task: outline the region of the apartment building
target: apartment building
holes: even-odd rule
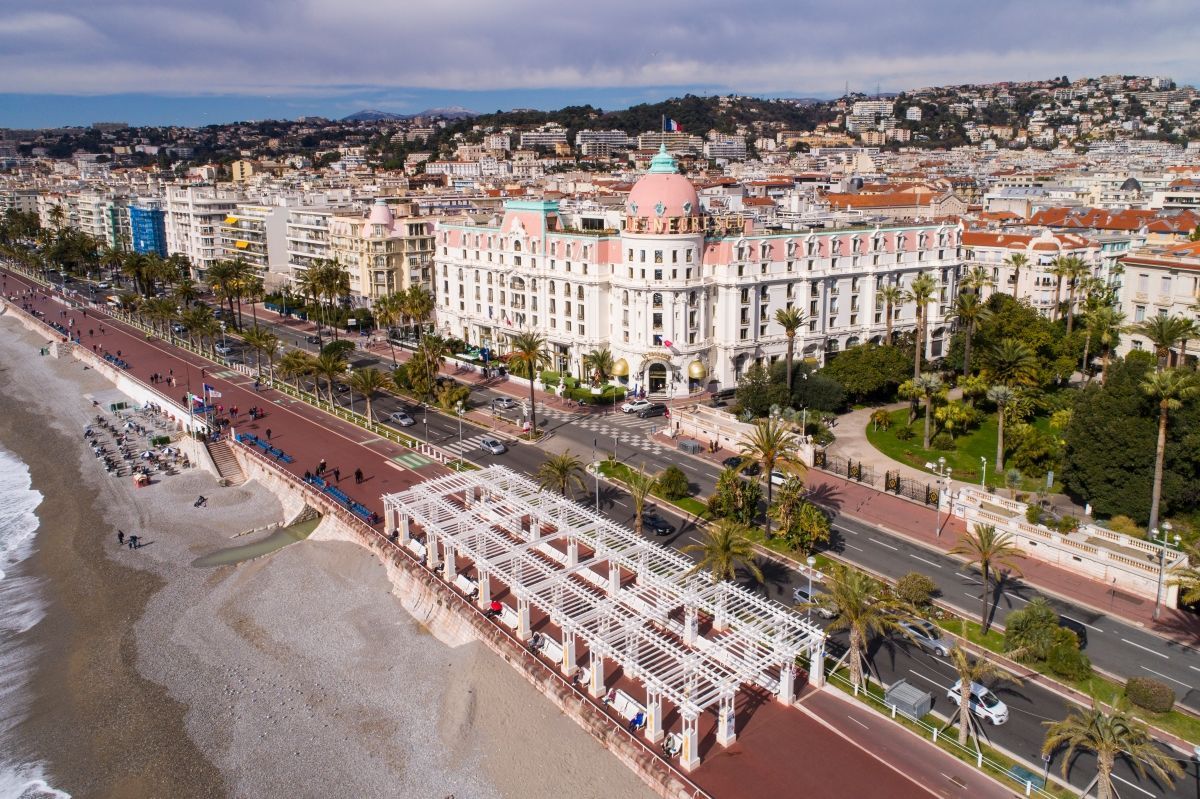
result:
[[[135,253],[154,254],[164,258],[168,255],[165,218],[167,217],[160,201],[153,199],[139,199],[129,205],[130,235],[131,248]]]
[[[340,209],[329,208],[295,207],[289,208],[285,226],[285,235],[289,280],[294,283],[297,277],[318,261],[329,260],[333,257],[330,249],[329,234],[330,223],[333,217]]]
[[[126,196],[107,191],[86,190],[69,193],[70,203],[74,209],[72,225],[93,238],[102,246],[123,250],[128,249],[131,236],[128,200]]]
[[[962,236],[965,263],[968,268],[981,266],[990,271],[994,286],[981,292],[985,298],[996,292],[1007,293],[1026,301],[1044,316],[1052,316],[1059,303],[1068,299],[1065,287],[1058,297],[1058,278],[1049,271],[1059,257],[1077,257],[1087,265],[1092,276],[1107,281],[1114,276],[1106,270],[1101,243],[1087,236],[1076,233],[1056,233],[1043,229],[1027,231],[996,231],[966,230]],[[1024,255],[1028,262],[1019,270],[1019,284],[1013,282],[1018,278],[1017,271],[1009,262],[1012,255]]]
[[[192,278],[202,281],[208,269],[213,263],[226,257],[222,236],[222,228],[227,217],[236,211],[239,198],[237,194],[218,190],[210,186],[170,185],[165,190],[165,227],[168,253],[185,255],[192,266]]]
[[[943,355],[949,339],[948,306],[955,293],[961,264],[960,227],[952,224],[910,223],[786,232],[760,230],[745,215],[710,215],[702,212],[694,184],[678,173],[674,159],[662,148],[620,208],[573,210],[549,200],[512,200],[498,219],[441,221],[436,228],[437,325],[442,333],[505,351],[511,336],[529,328],[547,337],[555,368],[582,374],[582,357],[593,348],[607,347],[614,353],[616,380],[663,398],[711,387],[734,385],[750,365],[778,360],[787,350],[787,337],[774,319],[776,309],[795,306],[808,316],[796,343],[797,356],[819,362],[847,346],[883,339],[887,322],[875,292],[885,284],[908,285],[919,273],[931,274],[941,287],[939,301],[930,305],[930,357]],[[896,330],[911,329],[915,323],[915,306],[894,308]]]
[[[224,260],[239,258],[253,266],[268,287],[274,288],[286,282],[292,276],[288,265],[286,232],[289,209],[282,206],[257,204],[241,202],[222,221],[220,228],[220,244]]]
[[[383,198],[376,200],[365,217],[361,212],[338,212],[328,218],[328,255],[345,268],[349,276],[352,301],[360,305],[369,305],[378,297],[417,285],[432,289],[433,220],[415,216],[411,205],[401,205],[399,217]]]
[[[1126,315],[1127,323],[1134,324],[1144,321],[1152,315],[1179,316],[1200,321],[1200,242],[1185,242],[1177,244],[1148,246],[1124,256],[1121,260],[1125,270],[1124,286],[1120,295],[1121,309]],[[1124,354],[1131,350],[1153,350],[1153,344],[1144,337],[1134,333],[1125,333],[1117,352]],[[1188,356],[1190,361],[1196,360],[1193,356]]]

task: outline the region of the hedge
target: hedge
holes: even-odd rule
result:
[[[1175,700],[1175,693],[1171,687],[1160,681],[1150,678],[1134,677],[1127,680],[1125,688],[1126,695],[1132,704],[1146,710],[1159,713],[1165,713],[1172,710]]]

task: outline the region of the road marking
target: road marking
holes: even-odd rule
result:
[[[869,730],[870,728],[869,726],[859,721],[851,716],[847,716],[848,719],[862,727]]]
[[[860,552],[861,552],[865,551],[860,547],[853,545],[847,544],[844,545],[846,546]]]
[[[919,677],[936,686],[945,690],[950,690],[950,686],[945,685],[930,677],[922,673],[912,669],[907,670],[915,676]]]
[[[1139,644],[1135,643],[1124,638],[1121,638],[1122,641],[1130,645],[1165,659],[1169,659],[1168,655],[1158,652]]]
[[[942,568],[942,565],[928,560],[910,553],[909,552],[909,557],[917,560],[927,564],[936,568]]]
[[[895,551],[898,551],[898,547],[894,546],[878,540],[877,538],[871,537],[870,540],[875,543],[886,547]]]
[[[973,576],[966,575],[956,571],[954,574],[959,577],[963,579],[968,580],[970,585],[980,585],[981,583],[977,582]]]
[[[1151,797],[1155,797],[1156,794],[1146,790],[1131,782],[1113,773],[1112,777],[1126,784],[1144,794]]]
[[[1080,620],[1069,616],[1065,614],[1059,614],[1064,618],[1082,625],[1097,632],[1101,633],[1105,632],[1103,630]]]
[[[1180,685],[1189,690],[1193,689],[1193,686],[1151,669],[1143,665],[1139,664],[1140,667],[1148,672]]]

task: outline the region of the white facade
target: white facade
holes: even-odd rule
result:
[[[237,208],[238,199],[235,194],[219,191],[212,187],[190,186],[168,186],[166,192],[166,215],[165,224],[168,254],[178,253],[187,257],[192,265],[194,278],[201,279],[212,264],[224,258],[221,229],[226,217]]]

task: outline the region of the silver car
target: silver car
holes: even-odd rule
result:
[[[505,453],[507,449],[506,445],[497,439],[488,437],[481,440],[480,445],[480,449],[493,455],[499,455]]]
[[[389,419],[392,423],[402,427],[409,427],[414,425],[415,421],[408,413],[401,411],[390,413]]]
[[[952,643],[942,638],[940,630],[933,624],[924,620],[917,619],[901,622],[899,626],[906,632],[908,638],[914,642],[924,650],[940,657],[947,657],[953,647]]]

